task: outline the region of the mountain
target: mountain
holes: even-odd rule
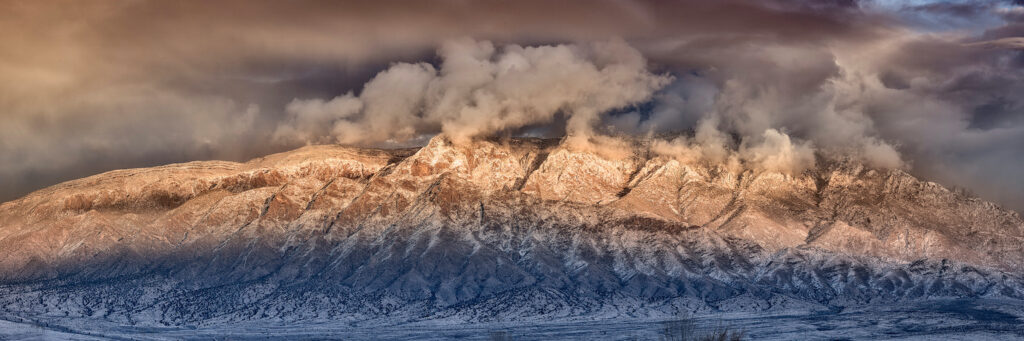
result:
[[[650,155],[641,144],[633,155],[618,159],[570,149],[555,140],[523,138],[478,141],[458,146],[440,135],[420,149],[385,150],[314,145],[241,163],[208,161],[109,172],[56,185],[0,206],[0,310],[10,318],[58,317],[95,319],[122,325],[185,325],[267,320],[346,321],[448,319],[460,321],[524,320],[584,316],[651,316],[679,311],[801,311],[942,298],[1024,298],[1021,268],[1024,263],[1024,220],[1016,213],[896,170],[873,169],[849,160],[820,159],[816,167],[796,175],[731,168]]]

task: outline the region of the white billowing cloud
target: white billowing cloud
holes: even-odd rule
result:
[[[396,63],[372,78],[358,95],[350,93],[331,99],[295,99],[287,106],[288,120],[277,128],[276,139],[287,142],[366,144],[407,141],[441,132],[458,142],[564,119],[567,148],[597,152],[612,158],[628,154],[628,146],[601,134],[610,132],[631,135],[692,129],[692,133],[669,141],[653,139],[652,152],[694,162],[711,162],[794,175],[814,165],[816,153],[854,159],[879,168],[907,168],[908,164],[877,127],[880,121],[870,113],[894,91],[881,83],[879,75],[886,59],[902,42],[825,46],[786,45],[746,46],[737,55],[734,46],[724,51],[679,50],[680,55],[695,54],[722,65],[706,72],[681,75],[678,79],[649,72],[644,55],[621,40],[594,43],[535,46],[496,46],[490,42],[464,39],[446,41],[437,51],[441,62],[436,67],[426,63]],[[605,113],[640,103],[653,103],[652,109],[609,116]]]
[[[672,140],[654,139],[651,144],[651,151],[658,155],[672,157],[684,163],[706,163],[723,166],[733,171],[737,171],[743,168],[794,175],[799,174],[805,170],[813,167],[815,163],[815,151],[809,142],[797,142],[792,140],[790,136],[775,129],[767,129],[760,136],[744,139],[740,146],[733,146],[728,136],[716,128],[714,119],[700,121],[693,139],[683,135]]]
[[[669,83],[671,77],[651,73],[642,54],[621,40],[573,45],[568,44],[530,47],[511,45],[498,48],[489,42],[463,39],[446,42],[438,51],[442,61],[439,70],[428,64],[397,63],[374,77],[357,97],[347,94],[329,101],[296,99],[286,108],[291,120],[279,127],[277,137],[286,141],[316,142],[328,136],[343,144],[366,144],[390,141],[405,141],[422,134],[444,133],[457,142],[537,124],[550,123],[559,113],[568,117],[566,134],[587,140],[594,135],[594,128],[608,111],[648,101],[655,92]],[[331,127],[327,132],[321,127]]]
[[[425,63],[412,64],[399,63],[380,73],[365,85],[360,97],[365,106],[363,111],[351,119],[343,119],[335,124],[331,134],[342,144],[353,144],[368,141],[376,142],[382,139],[392,139],[405,140],[415,137],[422,120],[417,113],[423,108],[427,87],[436,77],[436,71],[433,66]]]
[[[793,173],[813,165],[815,154],[852,159],[879,168],[906,168],[908,164],[879,127],[880,122],[871,114],[877,111],[879,99],[887,96],[885,87],[879,80],[880,68],[891,51],[903,44],[886,41],[877,43],[827,46],[796,44],[753,45],[723,49],[676,49],[674,57],[683,60],[707,60],[714,66],[692,76],[683,76],[656,96],[650,116],[623,115],[610,122],[617,131],[651,133],[694,130],[694,138],[674,141],[671,145],[687,145],[690,152],[695,147],[702,159],[723,161],[733,153],[748,167]],[[711,151],[720,156],[710,158]],[[767,153],[779,153],[769,157]]]
[[[657,155],[673,157],[684,163],[708,162],[714,164],[726,163],[731,164],[737,163],[738,159],[734,152],[735,148],[728,137],[717,128],[717,120],[712,117],[700,121],[697,126],[693,137],[679,136],[671,140],[659,139],[653,139],[651,145],[651,151]]]
[[[763,134],[761,142],[755,143],[743,143],[739,149],[739,154],[742,159],[756,168],[771,172],[777,172],[791,174],[796,174],[814,166],[814,149],[807,143],[794,143],[789,136],[774,129],[766,129]]]
[[[871,138],[862,141],[861,150],[862,153],[861,158],[867,162],[869,166],[888,169],[894,169],[907,168],[908,166],[894,146],[877,139]]]
[[[331,126],[324,123],[337,121],[350,117],[363,109],[363,102],[350,93],[327,101],[320,99],[294,100],[286,106],[286,110],[293,118],[289,124],[279,126],[274,135],[276,139],[298,140],[311,142],[318,141],[323,137],[331,134]]]

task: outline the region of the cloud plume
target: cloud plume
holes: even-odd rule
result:
[[[671,80],[670,76],[651,73],[642,54],[619,39],[594,43],[532,46],[508,45],[499,48],[490,42],[461,39],[445,42],[438,52],[442,61],[439,69],[427,63],[398,63],[381,72],[366,84],[358,97],[350,93],[330,99],[296,99],[287,106],[289,120],[279,127],[275,135],[278,140],[308,142],[334,141],[344,144],[369,144],[390,141],[403,142],[422,135],[444,133],[458,143],[534,125],[551,123],[559,114],[566,118],[567,135],[589,137],[604,113],[644,102]]]

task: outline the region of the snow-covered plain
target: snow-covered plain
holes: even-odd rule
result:
[[[354,323],[324,321],[310,322],[259,321],[159,328],[123,326],[100,319],[47,319],[45,327],[36,320],[7,316],[0,323],[0,340],[88,340],[117,339],[150,340],[224,339],[237,340],[292,339],[395,340],[489,340],[501,336],[515,340],[651,340],[660,338],[666,320],[662,318],[618,318],[586,317],[549,321],[464,323],[433,319],[390,325],[386,319]],[[940,337],[945,340],[1003,340],[1024,339],[1024,302],[1013,300],[989,299],[928,300],[911,304],[871,306],[841,310],[772,314],[727,313],[701,315],[693,318],[701,333],[723,328],[743,331],[748,340],[933,340]]]

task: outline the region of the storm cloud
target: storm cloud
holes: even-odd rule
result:
[[[7,1],[0,8],[0,201],[58,182],[112,169],[204,159],[241,160],[314,142],[380,146],[417,144],[433,134],[446,133],[461,141],[488,135],[584,136],[587,140],[626,135],[653,138],[652,151],[685,159],[733,163],[792,173],[813,165],[816,153],[855,158],[879,167],[902,168],[925,178],[964,188],[1014,209],[1024,209],[1024,183],[1018,179],[1024,166],[1024,37],[1024,7],[1011,1],[734,1],[392,2],[158,2],[154,1],[56,2]]]

